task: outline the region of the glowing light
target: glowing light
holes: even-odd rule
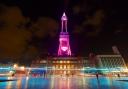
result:
[[[27,75],[26,79],[28,82],[29,77]]]
[[[23,66],[19,68],[22,70],[25,70],[25,67]]]
[[[60,69],[62,69],[62,65],[60,65]]]
[[[0,69],[4,69],[7,70],[11,68],[9,67],[0,67]]]
[[[27,76],[26,78],[25,89],[29,88],[28,87],[28,83],[29,77]]]
[[[64,11],[62,18],[60,19],[65,20],[67,20],[67,17]]]
[[[67,61],[67,63],[70,63],[70,61]]]
[[[65,51],[69,48],[67,47],[61,47],[62,50]]]
[[[69,41],[69,35],[67,31],[67,17],[65,13],[63,13],[61,20],[62,21],[61,24],[61,31],[59,41],[59,47],[58,52],[58,56],[64,55],[65,57],[65,55],[70,56],[71,56],[71,53]]]
[[[14,63],[13,68],[17,68],[18,66],[19,65],[15,64]]]
[[[67,72],[70,73],[70,71]]]
[[[63,62],[66,63],[66,61]]]
[[[70,66],[73,68],[74,68],[74,65]]]
[[[9,74],[13,74],[13,71],[9,71]]]
[[[64,65],[64,69],[66,69],[66,65]]]
[[[22,86],[21,85],[22,81],[21,80],[22,80],[20,76],[19,79],[19,81],[16,82],[17,89],[21,89]]]
[[[56,65],[56,68],[58,68],[58,65]]]
[[[66,74],[66,71],[64,71],[64,74]]]
[[[68,65],[67,68],[70,69],[70,65]]]
[[[63,61],[60,61],[60,63],[63,63]]]
[[[12,82],[8,82],[6,89],[12,89]],[[8,77],[8,79],[12,79],[13,78]]]

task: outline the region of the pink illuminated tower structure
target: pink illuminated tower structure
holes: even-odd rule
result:
[[[62,18],[61,16],[61,30],[59,38],[59,43],[58,56],[71,56],[71,51],[69,41],[69,35],[67,29],[67,17],[64,11]]]

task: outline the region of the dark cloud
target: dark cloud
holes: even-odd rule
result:
[[[30,21],[30,19],[23,16],[21,11],[18,7],[14,6],[7,6],[1,5],[0,8],[0,58],[3,59],[7,58],[14,59],[22,59],[22,60],[27,58],[28,59],[34,59],[34,55],[38,55],[40,48],[35,45],[40,43],[37,41],[35,43],[31,41],[33,41],[33,37],[35,37],[41,39],[42,39],[48,36],[52,38],[53,37],[55,36],[58,28],[58,24],[54,19],[46,17],[39,18],[38,20],[34,22]],[[33,23],[28,27],[25,26],[29,23]]]
[[[24,59],[23,62],[24,60],[28,61],[32,60],[36,57],[38,56],[39,52],[38,48],[32,45],[29,45],[29,46],[25,52],[23,58]]]
[[[29,31],[25,30],[26,28],[24,26],[27,21],[27,19],[26,18],[22,16],[22,13],[18,7],[10,7],[2,6],[1,9],[2,11],[0,15],[0,22],[4,24],[0,27],[1,28],[0,33],[0,49],[1,49],[0,53],[0,57],[3,58],[7,58],[5,57],[9,58],[13,59],[13,58],[15,59],[20,58],[27,45],[27,41],[29,41],[31,37],[31,33]]]
[[[93,37],[94,36],[98,36],[102,29],[102,26],[104,22],[105,16],[104,12],[102,11],[104,10],[98,10],[91,16],[85,16],[86,18],[85,19],[80,25],[76,26],[74,32],[79,33],[85,32],[86,34],[86,36]]]
[[[93,16],[87,18],[87,22],[82,23],[86,26],[87,25],[91,25],[92,26],[94,30],[86,33],[88,34],[86,35],[91,36],[95,36],[99,35],[100,31],[101,33],[102,27],[102,26],[104,23],[105,14],[104,14],[103,10],[97,10],[94,14]]]
[[[34,35],[40,38],[43,38],[47,36],[54,37],[56,35],[58,28],[58,24],[54,19],[46,17],[40,17],[34,24],[33,22],[31,29],[34,33]]]
[[[126,9],[128,6],[127,6],[125,1],[116,1],[116,2],[112,0],[79,0],[78,3],[73,3],[72,8],[73,13],[74,17],[73,19],[75,19],[74,22],[74,28],[73,33],[76,33],[74,34],[79,36],[77,37],[78,41],[78,48],[82,50],[78,51],[88,55],[89,52],[102,53],[108,54],[112,52],[111,47],[112,45],[116,45],[121,49],[120,52],[126,56],[127,56],[126,59],[128,58],[127,53],[128,50],[126,45],[128,45],[128,43],[126,39],[128,38],[128,20],[127,16],[128,14]]]

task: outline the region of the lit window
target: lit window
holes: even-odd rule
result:
[[[70,63],[70,61],[67,61],[67,63]]]
[[[68,70],[70,67],[70,65],[67,65]]]
[[[60,69],[62,69],[62,65],[60,65]]]
[[[70,71],[67,72],[70,73]]]
[[[74,68],[74,65],[70,66],[73,68]]]
[[[64,74],[66,74],[66,71],[64,71]]]
[[[58,68],[58,65],[56,65],[56,68]]]
[[[60,63],[63,63],[63,61],[60,61]]]
[[[66,65],[64,65],[64,69],[66,69]]]

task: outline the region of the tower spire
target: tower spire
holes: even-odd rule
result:
[[[59,43],[58,56],[71,56],[71,51],[69,41],[69,35],[67,31],[67,17],[65,13],[66,12],[64,12],[61,18],[61,30],[59,38]]]
[[[61,32],[67,32],[67,20],[68,20],[66,15],[65,12],[64,12],[61,18]]]

